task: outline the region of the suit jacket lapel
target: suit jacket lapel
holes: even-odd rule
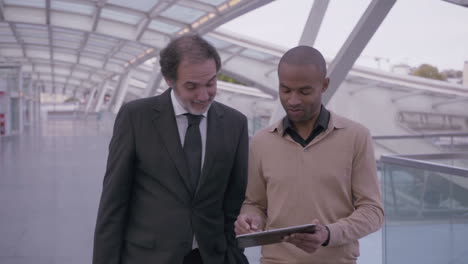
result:
[[[160,96],[160,101],[154,108],[155,112],[153,120],[156,129],[159,133],[166,148],[184,182],[187,189],[190,193],[194,193],[191,187],[190,177],[181,143],[174,112],[170,97],[170,89],[169,89]]]
[[[214,102],[208,111],[206,145],[205,154],[205,158],[202,170],[197,188],[195,195],[206,180],[215,161],[221,147],[222,147],[223,137],[224,133],[223,132],[224,127],[222,122],[223,116],[222,108],[217,107],[217,102]]]

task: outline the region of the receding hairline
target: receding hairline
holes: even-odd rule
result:
[[[319,72],[325,77],[327,73],[326,68],[326,63],[324,58],[322,54],[316,49],[312,47],[308,46],[298,46],[289,50],[282,56],[278,65],[278,71],[282,63],[293,65],[314,65]]]
[[[173,80],[177,80],[178,70],[181,63],[185,61],[191,64],[195,64],[203,62],[207,60],[213,59],[216,65],[216,70],[219,71],[221,67],[221,59],[215,47],[206,40],[197,34],[188,34],[172,40],[165,48],[160,51],[160,58],[159,63],[161,67],[161,72],[164,77]]]
[[[214,59],[212,55],[208,51],[205,45],[209,43],[200,36],[198,35],[185,35],[187,36],[182,36],[176,44],[177,48],[181,53],[181,62],[185,60],[192,63],[197,63],[202,62],[209,59]]]

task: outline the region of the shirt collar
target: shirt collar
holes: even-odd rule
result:
[[[174,89],[171,89],[171,99],[174,110],[175,115],[176,117],[189,113],[186,109],[180,102],[175,94],[175,93]],[[208,107],[208,109],[205,113],[201,114],[205,117],[207,117],[207,113],[209,109]]]
[[[321,109],[317,120],[314,127],[314,130],[319,127],[323,129],[321,130],[325,130],[328,128],[330,117],[330,112],[322,105],[321,104]],[[290,120],[285,116],[282,121],[283,129],[283,133],[282,131],[283,136],[289,130],[287,129],[292,129],[294,130],[293,126]]]

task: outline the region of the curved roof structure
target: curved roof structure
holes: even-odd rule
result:
[[[190,32],[206,33],[229,20],[272,1],[273,0],[148,0],[128,1],[118,0],[2,0],[0,4],[0,63],[11,65],[21,64],[23,72],[31,74],[32,79],[39,82],[44,93],[87,93],[107,80],[116,80],[118,76],[126,73],[153,57],[175,36]]]
[[[120,101],[156,94],[165,89],[160,86],[161,78],[157,61],[157,53],[174,37],[189,32],[197,32],[204,35],[220,52],[223,62],[222,72],[253,88],[247,88],[242,92],[258,96],[260,90],[269,98],[275,98],[277,84],[276,69],[280,56],[285,52],[286,48],[240,36],[226,31],[214,30],[217,26],[274,0],[140,0],[131,2],[120,0],[2,0],[0,4],[0,64],[21,65],[23,73],[28,74],[36,85],[46,93],[60,93],[86,97],[90,94],[105,91],[116,96],[121,86],[127,86],[121,96]],[[353,66],[345,81],[370,86],[389,87],[406,91],[411,95],[418,93],[429,93],[456,100],[465,100],[468,96],[467,90],[459,85],[394,74],[357,66]]]

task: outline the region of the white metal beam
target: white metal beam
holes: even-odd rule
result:
[[[228,57],[223,60],[223,64],[225,65],[231,60],[242,53],[245,49],[246,50],[245,48],[241,48],[239,49],[235,52],[233,53]]]
[[[107,80],[105,81],[104,81],[102,86],[99,91],[98,97],[94,111],[96,112],[100,112],[104,99],[105,95],[107,91],[107,87],[109,83],[109,81]]]
[[[95,95],[98,88],[98,85],[95,85],[92,90],[89,96],[88,95],[88,100],[86,106],[85,111],[86,115],[88,113],[92,103],[94,100]],[[104,82],[103,82],[104,84],[106,83]]]
[[[457,99],[446,100],[432,104],[432,108],[434,109],[442,105],[451,104],[457,103],[464,102],[468,101],[468,98],[455,98]]]
[[[158,12],[154,14],[156,15],[150,16],[153,19],[157,17],[158,20],[165,23],[176,26],[182,28],[187,27],[190,25],[188,24],[165,17],[158,16],[160,12]],[[161,32],[160,33],[166,34],[168,33]],[[163,11],[162,9],[161,13]]]
[[[268,77],[266,78],[270,77],[271,74],[275,72],[277,72],[278,66],[275,66],[271,68],[264,73],[265,77]]]
[[[83,37],[82,42],[81,40],[80,46],[77,52],[77,62],[75,63],[80,64],[81,54],[88,41],[90,33],[88,32],[86,32]]]
[[[127,43],[127,41],[121,40],[117,45],[113,47],[111,51],[105,55],[104,61],[103,68],[105,68],[111,57],[112,57],[121,50],[123,46]]]
[[[147,87],[145,91],[145,97],[154,96],[161,85],[161,83],[163,79],[162,73],[160,72],[151,77],[152,79],[151,85],[148,85],[151,83],[149,82]]]
[[[51,0],[47,0],[45,1],[46,7],[46,11],[45,9],[46,15],[46,24],[49,25],[50,25],[51,17]]]
[[[243,15],[253,10],[269,3],[274,0],[259,0],[257,1],[243,1],[239,4],[240,6],[226,12],[221,15],[216,19],[212,19],[203,24],[199,27],[195,30],[200,34],[204,34],[209,32],[213,30],[219,26],[227,22]]]
[[[99,22],[102,10],[102,8],[105,4],[106,1],[105,0],[103,1],[98,1],[96,4],[96,10],[93,16],[93,23],[91,30],[92,32],[96,32],[97,27]]]
[[[130,72],[121,77],[121,80],[113,96],[113,98],[111,106],[111,111],[115,114],[117,113],[122,105],[128,90],[129,86],[129,81],[131,77],[131,73]]]
[[[379,83],[377,82],[371,82],[363,84],[357,84],[350,82],[348,83],[353,84],[355,85],[353,86],[358,86],[358,88],[348,92],[349,95],[352,96],[353,96],[364,91],[371,89],[373,89],[379,85]]]
[[[158,62],[155,62],[153,66],[152,73],[151,71],[150,78],[147,83],[146,87],[144,91],[145,97],[151,96],[155,94],[155,91],[153,92],[154,87],[156,86],[156,90],[158,88],[162,79],[162,75],[160,71],[160,67]]]
[[[178,3],[184,6],[186,6],[195,9],[202,10],[208,13],[218,13],[218,10],[214,6],[201,2],[190,0],[192,1],[184,0],[180,0]]]
[[[54,74],[57,77],[63,77],[68,79],[64,82],[56,82],[58,83],[62,83],[65,85],[67,85],[69,80],[83,81],[88,82],[94,84],[99,84],[94,81],[90,79],[84,79],[77,77],[69,75],[66,75],[58,73],[50,73],[50,74],[43,72],[33,72],[35,71],[31,72],[34,74],[41,73],[43,77],[48,75],[52,78]],[[37,77],[36,79],[38,79]]]
[[[0,0],[0,21],[6,20],[5,19],[5,14],[4,16],[5,11],[4,4],[3,0]]]
[[[307,45],[313,47],[318,34],[324,17],[329,4],[329,0],[315,0],[309,14],[309,16],[304,28],[301,38],[299,42],[300,45]]]
[[[141,21],[137,27],[137,30],[135,34],[136,36],[136,40],[139,41],[150,23],[153,17],[158,15],[160,11],[158,11],[163,4],[165,2],[159,1],[146,15],[145,13],[145,18]],[[158,13],[154,14],[152,14],[156,12]]]
[[[52,75],[53,89],[54,94],[55,92],[55,69],[53,61],[54,63],[53,48],[53,39],[51,26],[49,24],[48,29],[48,34],[49,48],[49,52],[50,66]],[[49,8],[47,9],[48,17],[48,24],[50,21],[50,0],[46,0],[49,4]]]
[[[16,26],[15,24],[10,22],[9,25],[12,32],[18,44],[20,45],[22,52],[23,57],[26,58],[26,53],[24,43],[21,39],[17,30],[16,31]]]
[[[464,6],[462,7],[468,7],[468,1],[466,0],[442,0],[456,5]]]
[[[329,101],[340,85],[365,47],[389,12],[397,0],[373,0],[364,13],[331,64],[329,68],[329,73],[330,83],[327,92],[322,96],[322,101],[325,105]]]
[[[223,67],[220,72],[235,79],[241,82],[250,87],[253,87],[258,89],[265,93],[270,95],[275,98],[277,97],[277,90],[272,87],[277,87],[276,86],[272,86],[271,83],[264,82],[260,78],[256,79],[251,76],[246,76],[243,72],[240,74],[237,73],[240,71],[231,71],[227,67]],[[253,74],[253,76],[255,75],[257,74]]]
[[[390,100],[394,103],[400,100],[408,98],[415,96],[422,95],[428,92],[420,90],[417,90],[415,91],[401,95],[390,98],[392,99]]]
[[[86,82],[87,86],[84,86],[84,82],[83,81],[78,85],[72,85],[76,88],[73,90],[90,90],[94,85],[95,84],[87,83]],[[53,87],[53,85],[52,81],[48,80],[39,79],[35,78],[35,80],[39,81],[44,84],[48,84],[47,87]],[[63,84],[63,82],[58,81],[55,83],[62,84]],[[70,87],[70,84],[69,85]]]

